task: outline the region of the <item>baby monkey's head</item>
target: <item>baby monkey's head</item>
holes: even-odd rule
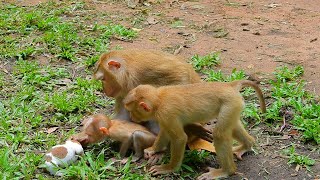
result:
[[[92,144],[100,142],[106,138],[109,134],[109,129],[111,125],[111,121],[106,115],[102,114],[95,114],[83,120],[82,124],[81,122],[82,128],[81,132],[71,136],[71,140],[74,140],[80,142],[82,146],[86,146]]]

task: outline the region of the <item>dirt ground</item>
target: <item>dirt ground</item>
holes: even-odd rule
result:
[[[227,1],[219,0],[204,0],[199,2],[185,1],[175,1],[158,4],[150,6],[139,6],[134,9],[127,8],[124,3],[115,2],[113,3],[108,3],[101,1],[88,1],[88,5],[95,7],[98,10],[103,12],[107,11],[116,20],[121,21],[125,19],[135,19],[143,13],[148,13],[147,18],[144,22],[143,28],[139,33],[139,38],[132,43],[113,41],[113,46],[119,45],[125,48],[130,48],[135,47],[167,50],[172,52],[182,46],[179,54],[187,58],[195,54],[205,55],[213,51],[220,51],[223,62],[220,68],[225,72],[230,72],[235,68],[244,70],[249,74],[255,74],[259,77],[264,78],[270,78],[276,67],[283,65],[293,66],[296,65],[303,65],[305,72],[304,78],[308,83],[307,88],[310,91],[320,94],[320,50],[320,8],[316,1],[311,1],[295,0],[294,2],[281,0],[275,1],[262,0],[250,1],[239,0],[228,4]],[[183,21],[181,25],[175,28],[172,27],[173,22],[179,20]]]
[[[301,65],[305,68],[304,79],[308,82],[307,89],[319,95],[320,91],[320,9],[319,1],[301,0],[288,1],[280,0],[273,1],[267,0],[259,0],[251,1],[239,0],[230,2],[221,0],[183,1],[175,0],[153,4],[147,3],[138,5],[134,8],[129,8],[124,1],[108,1],[86,0],[87,6],[102,12],[107,12],[114,21],[139,30],[138,38],[131,42],[127,42],[119,40],[112,40],[112,47],[121,46],[125,48],[145,48],[163,50],[178,54],[188,59],[195,54],[204,55],[214,51],[220,51],[222,62],[220,68],[224,72],[229,73],[233,69],[242,69],[249,74],[253,74],[262,79],[272,79],[275,68],[284,65],[292,66]],[[312,152],[314,147],[298,141],[294,136],[290,138],[283,135],[273,135],[268,132],[268,128],[259,126],[250,130],[257,140],[255,152],[245,156],[243,160],[237,162],[239,175],[232,176],[231,179],[320,179],[320,168],[319,161],[312,168],[313,173],[308,171],[304,168],[290,167],[287,163],[288,158],[281,154],[282,150],[288,148],[291,142],[295,142],[297,152],[319,160],[319,152]],[[41,0],[32,0],[30,1],[16,1],[21,5],[36,5]],[[133,27],[132,20],[137,21]]]

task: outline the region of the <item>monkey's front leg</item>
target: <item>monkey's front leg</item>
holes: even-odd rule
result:
[[[172,136],[172,134],[169,134],[170,142],[170,149],[171,155],[170,162],[167,164],[155,166],[152,166],[150,169],[151,174],[154,175],[165,174],[173,172],[179,169],[182,163],[183,158],[184,156],[185,148],[187,141],[187,136],[182,129],[181,134],[180,132],[179,137],[176,137],[175,132]]]
[[[164,131],[160,130],[160,131],[155,141],[151,147],[144,149],[144,156],[147,160],[148,158],[148,164],[150,164],[152,165],[160,161],[161,161],[162,157],[163,157],[163,153],[160,152],[166,151],[165,150],[169,142],[169,138],[168,137]]]
[[[168,136],[164,131],[160,129],[160,131],[156,138],[156,139],[152,146],[144,150],[145,157],[148,158],[158,152],[161,152],[165,150],[169,142],[169,140]]]
[[[118,119],[123,120],[130,121],[130,115],[129,113],[125,108],[122,102],[122,99],[124,98],[117,98],[115,101],[115,113],[113,117],[111,118],[114,119]]]

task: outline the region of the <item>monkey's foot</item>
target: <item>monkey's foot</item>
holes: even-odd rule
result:
[[[152,166],[149,171],[151,174],[155,176],[155,175],[166,174],[173,172],[174,170],[173,168],[167,165],[159,165],[157,166]]]
[[[128,162],[129,158],[125,158],[121,160],[120,163],[122,164],[126,164]]]
[[[135,156],[133,156],[131,162],[136,162],[141,159],[141,157]],[[128,162],[129,158],[125,158],[121,160],[121,164],[126,164]]]
[[[236,146],[238,147],[234,147],[233,150],[233,154],[235,154],[237,158],[237,159],[242,160],[242,155],[246,153],[247,152],[253,150],[251,148],[249,149],[245,148],[242,146]]]
[[[136,162],[140,160],[141,158],[141,156],[133,156],[132,158],[132,162]]]
[[[148,163],[148,164],[153,165],[161,161],[164,155],[164,153],[159,153],[155,154],[150,157],[149,156]]]
[[[153,148],[154,147],[151,147],[144,149],[144,155],[145,159],[148,159],[157,153],[156,152]]]
[[[224,171],[221,169],[209,168],[209,172],[205,173],[204,173],[197,178],[197,180],[208,180],[220,178],[224,178],[229,176],[231,174]]]

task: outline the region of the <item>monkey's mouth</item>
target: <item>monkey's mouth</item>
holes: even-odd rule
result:
[[[132,115],[132,113],[130,113],[130,118],[134,123],[135,121],[135,120]]]
[[[103,88],[103,90],[108,97],[115,97],[117,93],[115,90],[107,88]]]

